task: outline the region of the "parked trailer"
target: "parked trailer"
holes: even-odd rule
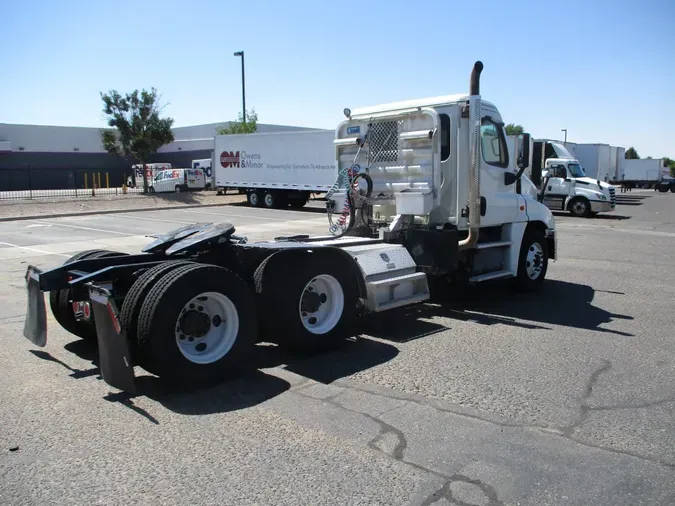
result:
[[[156,238],[137,255],[98,250],[79,253],[60,266],[45,271],[30,265],[26,272],[28,303],[24,334],[35,346],[47,346],[45,291],[49,293],[51,311],[62,327],[81,338],[97,342],[102,377],[110,386],[135,393],[135,364],[165,380],[185,385],[201,385],[235,375],[253,364],[248,360],[256,342],[266,340],[302,350],[331,348],[350,335],[357,312],[379,312],[428,300],[432,289],[451,290],[458,281],[476,283],[509,278],[517,290],[537,291],[544,281],[550,259],[557,259],[555,220],[550,210],[522,191],[519,180],[528,162],[529,135],[524,133],[521,153],[509,153],[501,115],[495,105],[483,100],[479,93],[480,62],[475,63],[471,76],[470,93],[403,102],[345,112],[347,119],[337,127],[333,144],[339,173],[326,196],[330,233],[321,237],[297,236],[250,243],[230,223],[189,225]]]
[[[215,155],[218,161],[215,168],[216,189],[221,193],[229,188],[238,188],[246,193],[249,206],[275,208],[290,206],[300,208],[306,204],[312,193],[327,193],[336,179],[335,149],[333,143],[335,132],[326,130],[312,130],[310,131],[263,133],[234,135],[221,135],[215,137]]]
[[[662,184],[663,174],[663,170],[665,166],[663,159],[625,159],[624,164],[623,177],[620,182],[625,188],[656,188],[665,193],[670,189],[670,185],[666,184]]]
[[[610,153],[611,149],[609,145],[605,144],[577,144],[575,157],[581,164],[587,177],[607,183],[610,179],[610,163],[611,157]]]

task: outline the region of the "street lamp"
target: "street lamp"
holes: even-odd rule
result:
[[[567,140],[567,129],[560,129],[565,133],[564,141],[566,144]]]
[[[243,115],[243,122],[246,123],[246,118],[245,95],[245,78],[244,55],[244,51],[239,51],[234,53],[235,58],[236,57],[240,56],[241,58],[242,85],[242,93]]]

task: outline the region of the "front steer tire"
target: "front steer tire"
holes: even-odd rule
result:
[[[338,261],[334,258],[318,254],[294,256],[282,262],[271,257],[255,274],[259,285],[259,308],[267,313],[264,322],[265,340],[288,348],[297,352],[310,353],[330,350],[343,343],[352,333],[358,296],[358,284],[351,269],[342,261]],[[303,294],[310,294],[315,291],[318,297],[314,305],[318,305],[319,309],[304,307],[309,310],[303,313]],[[321,307],[328,302],[328,315],[332,314],[330,303],[335,304],[336,310],[332,316],[320,318]],[[311,319],[313,315],[319,316],[313,325]],[[312,305],[312,301],[305,299],[307,304]]]
[[[96,342],[97,336],[93,311],[91,315],[91,322],[76,321],[72,307],[71,300],[71,289],[67,288],[66,289],[50,291],[49,296],[50,307],[54,317],[61,327],[70,333],[84,340]],[[81,260],[126,255],[126,253],[96,249],[81,252],[68,259],[64,264],[65,265]]]
[[[513,288],[517,291],[523,293],[539,291],[544,280],[547,272],[549,256],[548,245],[544,232],[540,229],[529,227],[525,232],[522,241],[519,255],[517,275],[513,281]],[[540,268],[536,277],[532,275],[531,265],[534,257],[539,257],[539,264]]]
[[[158,279],[149,291],[141,307],[138,319],[137,339],[144,361],[143,367],[163,380],[175,384],[200,384],[215,383],[234,376],[250,366],[247,361],[257,337],[258,328],[254,297],[250,288],[242,279],[230,270],[212,265],[196,264],[179,267],[168,272]],[[179,346],[187,344],[187,337],[183,336],[185,314],[191,312],[185,306],[198,297],[209,299],[219,298],[230,302],[234,313],[213,315],[207,320],[209,332],[216,327],[227,334],[231,346],[222,356],[218,356],[207,362],[200,363],[187,357]],[[219,347],[207,337],[191,340],[195,350],[206,353]],[[195,348],[202,342],[214,346],[200,351]]]

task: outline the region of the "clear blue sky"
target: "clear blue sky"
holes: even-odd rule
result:
[[[157,87],[168,105],[165,110],[179,126],[233,120],[241,109],[240,61],[232,52],[245,50],[247,108],[256,107],[260,122],[332,128],[342,119],[342,108],[468,91],[469,72],[475,60],[483,60],[482,95],[498,105],[506,122],[520,123],[536,137],[562,138],[561,128],[568,128],[568,141],[634,145],[642,157],[675,156],[675,0],[608,1],[455,1],[447,0],[330,2],[326,0],[255,1],[89,0],[3,0],[0,24],[0,122],[86,126],[103,126],[99,91]]]

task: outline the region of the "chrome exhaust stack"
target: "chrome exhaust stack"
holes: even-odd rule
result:
[[[459,242],[460,249],[466,249],[472,247],[478,240],[480,225],[480,168],[481,152],[480,137],[481,115],[480,76],[483,69],[483,62],[477,61],[474,65],[470,79],[469,115],[470,113],[470,141],[471,157],[469,201],[468,203],[469,211],[469,233],[466,239]]]

